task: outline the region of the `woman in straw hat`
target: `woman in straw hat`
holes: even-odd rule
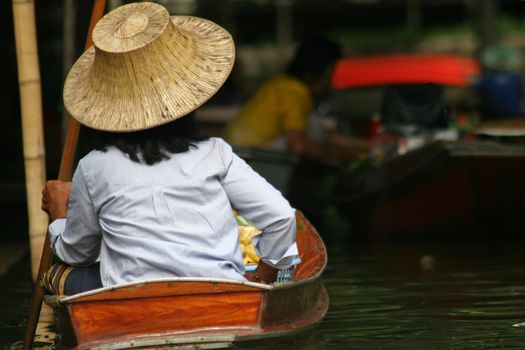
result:
[[[64,90],[65,107],[79,122],[98,131],[98,146],[79,162],[71,183],[48,181],[43,192],[43,207],[54,221],[50,224],[49,231],[53,251],[64,264],[55,264],[44,279],[45,286],[53,293],[72,294],[98,287],[140,280],[169,277],[205,277],[272,282],[278,270],[288,268],[295,254],[295,211],[280,194],[233,152],[230,146],[220,139],[199,136],[190,114],[216,92],[230,73],[234,59],[234,47],[231,36],[216,24],[200,18],[179,16],[171,17],[161,5],[144,2],[122,6],[111,12],[99,21],[93,32],[94,46],[75,63],[66,80]],[[254,274],[245,274],[236,221],[232,213],[232,206],[255,223],[263,232],[256,246],[262,260]],[[100,265],[94,263],[100,255]]]

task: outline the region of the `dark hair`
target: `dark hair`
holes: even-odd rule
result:
[[[196,147],[196,142],[208,139],[208,137],[200,135],[200,131],[196,124],[192,114],[190,114],[169,123],[154,128],[133,132],[122,133],[99,131],[94,131],[95,137],[95,149],[103,151],[106,151],[108,146],[114,146],[127,155],[132,161],[139,162],[143,162],[150,165],[169,159],[172,154],[186,152],[192,147]]]
[[[315,80],[319,80],[329,66],[337,61],[342,55],[342,51],[340,45],[327,39],[317,37],[307,39],[301,42],[297,48],[294,56],[285,71],[290,75],[301,80],[304,80],[305,75],[308,74]]]

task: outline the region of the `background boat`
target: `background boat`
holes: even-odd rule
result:
[[[338,205],[343,215],[351,221],[356,231],[370,239],[414,236],[427,237],[430,232],[436,237],[457,239],[486,237],[499,239],[522,234],[522,219],[525,215],[525,205],[523,198],[525,191],[525,145],[507,145],[491,141],[447,142],[435,141],[377,167],[359,173],[343,177]]]
[[[525,187],[521,180],[525,171],[525,144],[516,141],[523,140],[523,122],[514,120],[486,122],[476,125],[457,109],[454,118],[446,129],[420,127],[416,132],[401,133],[395,156],[373,165],[349,172],[342,176],[337,205],[342,215],[350,221],[357,236],[375,239],[380,237],[387,239],[418,236],[425,237],[431,232],[442,238],[446,236],[458,239],[493,235],[496,231],[499,238],[519,234],[520,219],[525,213],[525,207],[522,200]],[[390,85],[432,83],[443,87],[445,104],[459,106],[458,100],[467,96],[470,82],[480,73],[480,65],[473,59],[449,55],[396,55],[342,60],[334,72],[334,85],[342,89],[378,88]],[[379,112],[381,99],[377,99],[375,107]]]

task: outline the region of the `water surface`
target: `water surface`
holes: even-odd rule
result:
[[[522,242],[421,242],[395,243],[391,242],[369,243],[351,243],[344,239],[337,243],[332,239],[327,243],[329,250],[329,262],[324,278],[330,297],[330,308],[326,317],[317,328],[295,344],[277,344],[263,347],[267,349],[515,349],[525,349],[525,256]],[[29,273],[29,259],[27,255],[9,271],[0,278],[0,287],[2,291],[0,325],[0,346],[5,349],[23,338],[26,318],[32,291]]]
[[[325,276],[325,282],[331,297],[330,311],[320,327],[327,349],[337,349],[343,346],[359,349],[525,349],[525,275],[523,269],[525,258],[522,242],[486,242],[448,242],[389,244],[359,246],[332,252]]]

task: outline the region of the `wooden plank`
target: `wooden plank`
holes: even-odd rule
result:
[[[256,287],[233,283],[228,283],[212,282],[208,283],[184,281],[169,281],[165,282],[160,282],[139,284],[126,287],[113,289],[106,291],[81,297],[74,300],[74,302],[105,301],[113,300],[142,299],[156,297],[196,295],[241,292],[260,291]]]
[[[127,300],[85,303],[76,303],[68,306],[76,336],[78,344],[88,344],[96,341],[123,338],[131,338],[154,334],[172,334],[188,330],[212,327],[253,326],[257,324],[263,294],[259,292],[243,292],[245,293],[215,294],[205,294],[192,296],[144,298],[140,300]]]
[[[298,231],[296,238],[299,252],[302,262],[296,268],[294,272],[294,279],[299,280],[319,276],[325,268],[327,257],[326,249],[322,240],[315,229],[299,210],[296,215]]]

